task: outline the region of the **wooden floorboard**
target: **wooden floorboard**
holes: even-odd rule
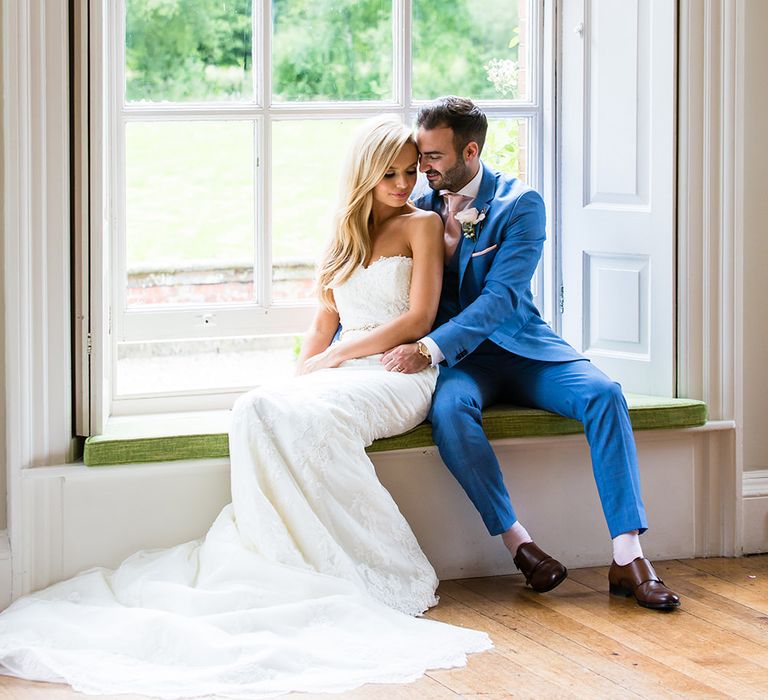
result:
[[[429,612],[429,618],[489,632],[495,645],[492,651],[470,656],[466,668],[432,671],[414,683],[402,685],[372,685],[338,695],[292,695],[284,697],[306,700],[324,698],[331,700],[500,700],[510,698],[768,698],[768,554],[738,559],[719,558],[656,562],[657,573],[681,596],[682,608],[667,614],[641,609],[633,600],[608,595],[607,567],[570,570],[568,579],[553,592],[539,596],[523,586],[520,575],[443,582],[440,587],[441,605]],[[61,685],[38,683],[0,676],[0,700],[73,700],[88,697]],[[95,696],[107,700],[146,700],[144,695]]]
[[[617,641],[616,637],[562,614],[555,608],[550,607],[535,593],[523,590],[522,594],[531,601],[526,607],[506,600],[512,597],[509,592],[520,588],[511,580],[478,579],[464,584],[478,595],[486,598],[485,605],[475,599],[474,607],[494,612],[506,619],[511,629],[516,633],[533,639],[576,664],[580,671],[565,673],[565,678],[578,677],[580,686],[586,679],[587,670],[609,680],[619,687],[601,696],[609,697],[621,691],[627,697],[637,694],[647,697],[668,697],[675,685],[687,690],[691,687],[687,681],[675,684],[674,673]],[[545,596],[572,605],[582,592],[558,591]],[[668,682],[664,688],[659,681],[665,676]],[[539,663],[547,660],[540,655]]]
[[[734,642],[733,636],[712,629],[685,609],[685,598],[682,599],[682,609],[672,614],[649,615],[628,599],[613,599],[614,611],[606,609],[600,600],[606,595],[607,587],[604,583],[608,569],[576,571],[567,584],[571,586],[582,586],[592,590],[592,595],[579,603],[583,609],[605,621],[609,621],[646,648],[650,657],[677,668],[687,675],[705,683],[715,690],[728,694],[738,693],[737,697],[761,697],[758,690],[768,688],[768,678],[763,667],[748,658],[742,646]],[[657,569],[660,576],[665,577],[660,565]],[[624,614],[615,613],[623,608]],[[757,652],[757,644],[751,649]]]

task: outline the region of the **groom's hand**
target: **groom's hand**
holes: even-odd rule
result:
[[[418,351],[418,347],[416,343],[410,343],[397,346],[383,354],[381,361],[388,371],[395,371],[405,373],[415,373],[424,370],[429,364],[426,358]]]

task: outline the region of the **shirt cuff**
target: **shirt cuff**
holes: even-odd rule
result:
[[[434,340],[427,336],[426,336],[420,340],[426,347],[431,355],[433,368],[446,358]]]

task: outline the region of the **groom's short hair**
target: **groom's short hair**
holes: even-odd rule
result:
[[[476,142],[481,153],[484,145],[488,125],[486,115],[469,99],[456,96],[443,96],[421,107],[417,117],[417,127],[429,130],[441,127],[448,127],[453,129],[455,150],[459,155],[470,141]]]

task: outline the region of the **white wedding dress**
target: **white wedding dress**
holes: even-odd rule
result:
[[[233,412],[230,439],[232,503],[224,507],[204,537],[167,549],[138,551],[114,570],[98,567],[17,600],[0,615],[0,672],[29,679],[67,683],[88,694],[138,693],[163,698],[199,697],[262,698],[294,691],[337,692],[371,682],[409,682],[430,669],[465,665],[467,653],[485,650],[492,645],[484,633],[413,617],[435,604],[436,575],[390,495],[379,482],[364,448],[375,439],[409,430],[425,419],[437,375],[435,368],[411,375],[387,372],[375,355],[254,390],[237,399]],[[340,342],[394,318],[407,310],[412,263],[409,257],[382,257],[334,290],[344,332]]]

